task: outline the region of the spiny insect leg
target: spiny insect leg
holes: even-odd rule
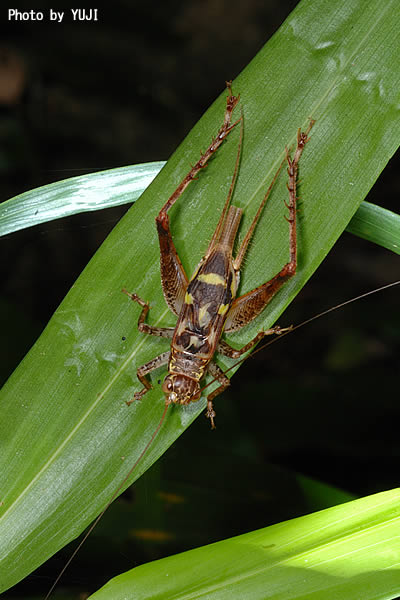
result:
[[[250,342],[240,349],[237,350],[231,347],[226,341],[221,339],[217,347],[217,351],[226,356],[233,358],[238,358],[243,354],[249,350],[259,341],[265,336],[275,334],[280,334],[292,328],[290,327],[284,329],[278,326],[276,326],[268,330],[263,331],[256,335]],[[231,384],[229,379],[215,362],[211,361],[208,367],[208,371],[221,385],[207,397],[207,408],[206,415],[211,421],[211,426],[214,430],[215,426],[214,418],[216,415],[213,405],[213,399],[222,392]]]
[[[214,418],[216,414],[213,407],[213,399],[218,395],[224,391],[230,384],[229,378],[225,375],[221,369],[215,362],[211,361],[208,366],[208,372],[221,384],[218,388],[208,395],[207,400],[207,406],[206,417],[211,419],[211,428],[215,430],[215,425]]]
[[[286,159],[283,159],[276,172],[259,207],[255,216],[246,235],[241,244],[237,254],[234,260],[234,266],[236,270],[240,270],[243,260],[247,251],[247,249],[262,212],[277,179],[284,164]]]
[[[205,167],[209,159],[221,145],[229,133],[241,119],[231,124],[232,113],[239,99],[232,95],[230,84],[228,84],[228,94],[223,122],[215,138],[197,162],[191,169],[164,205],[156,218],[156,224],[159,238],[161,277],[164,296],[171,311],[178,315],[181,310],[188,281],[172,238],[169,222],[168,211],[182,194],[186,188],[196,177],[201,169]]]
[[[152,387],[151,383],[146,377],[147,374],[158,368],[167,364],[170,356],[170,351],[166,351],[138,368],[137,371],[137,376],[139,380],[143,385],[143,389],[136,393],[135,391],[134,398],[125,402],[128,406],[136,400],[140,400]]]
[[[287,219],[289,223],[289,240],[290,260],[273,278],[249,292],[235,299],[232,305],[227,318],[225,326],[225,332],[237,330],[252,321],[265,307],[286,281],[295,275],[297,266],[296,209],[297,196],[296,198],[298,164],[305,145],[308,140],[308,135],[314,123],[311,119],[308,129],[304,132],[299,129],[297,135],[297,146],[292,160],[288,150],[286,148],[286,159],[288,163],[288,170],[289,180],[287,185],[289,192],[289,202],[285,203],[289,210],[289,216]],[[238,257],[241,261],[242,257],[239,251]]]
[[[162,222],[162,215],[166,215],[166,214],[190,183],[205,166],[210,158],[221,145],[232,129],[241,121],[241,117],[231,125],[231,119],[233,111],[239,101],[239,97],[232,96],[232,91],[229,82],[228,87],[229,94],[227,98],[223,123],[216,136],[197,162],[191,169],[164,205],[156,219],[157,223],[160,219]]]
[[[188,280],[175,246],[173,240],[169,227],[168,215],[166,217],[167,221],[160,226],[157,220],[157,226],[160,250],[160,266],[162,287],[165,300],[168,306],[173,313],[178,316],[183,305],[185,292],[188,285]]]
[[[297,199],[296,195],[297,189],[297,181],[298,167],[301,156],[305,146],[309,139],[308,135],[315,122],[314,120],[310,119],[309,125],[306,131],[303,133],[299,127],[297,134],[297,146],[292,160],[289,150],[285,147],[286,158],[288,165],[287,171],[289,176],[289,180],[287,186],[289,193],[289,203],[284,202],[289,211],[289,217],[286,217],[290,227],[290,261],[284,268],[288,268],[291,273],[289,276],[290,278],[295,273],[297,265],[297,250],[296,227],[296,207]]]
[[[255,337],[244,346],[242,348],[238,349],[233,348],[229,343],[221,339],[216,350],[227,357],[236,359],[241,357],[245,353],[249,351],[254,346],[263,338],[267,336],[276,334],[276,336],[289,331],[292,329],[292,325],[286,328],[282,328],[279,326],[275,326],[267,330],[260,331]]]
[[[167,338],[172,339],[174,331],[174,328],[170,327],[166,328],[162,327],[154,327],[144,322],[151,306],[135,294],[128,292],[125,288],[121,291],[126,294],[131,300],[135,301],[142,306],[142,310],[139,316],[138,323],[138,328],[140,332],[155,336],[163,337]]]

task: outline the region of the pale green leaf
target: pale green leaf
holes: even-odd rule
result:
[[[0,204],[0,236],[52,220],[85,212],[116,206],[130,202],[134,202],[151,182],[165,163],[161,162],[151,162],[128,167],[122,167],[96,173],[71,178],[37,188],[23,193]]]
[[[367,497],[223,541],[142,565],[115,578],[89,598],[93,600],[150,600],[167,598],[227,600],[239,598],[257,600],[377,600],[386,600],[397,597],[400,589],[400,489]]]

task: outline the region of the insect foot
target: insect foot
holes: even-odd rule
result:
[[[139,303],[142,307],[146,305],[147,303],[140,298],[137,294],[128,292],[124,287],[121,291],[125,294],[133,301],[135,301]]]
[[[290,326],[283,328],[282,328],[279,326],[275,326],[272,331],[277,335],[281,335],[282,334],[287,333],[293,330],[293,325],[290,325]],[[268,335],[268,332],[265,334]]]
[[[145,389],[134,393],[134,397],[130,400],[125,401],[126,405],[129,406],[134,402],[136,401],[140,401],[142,397],[147,391],[147,389]]]
[[[205,414],[207,418],[209,418],[211,421],[211,429],[216,429],[216,424],[215,426],[214,418],[216,415],[216,413],[213,407],[213,405],[212,401],[208,400],[207,406],[207,410]]]

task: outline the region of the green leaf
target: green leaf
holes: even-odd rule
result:
[[[40,338],[2,390],[0,410],[0,482],[1,498],[0,535],[0,590],[9,588],[78,534],[99,513],[145,447],[160,420],[164,404],[155,375],[154,390],[128,408],[125,403],[139,387],[136,377],[137,367],[168,348],[167,341],[138,334],[136,323],[140,309],[121,293],[122,286],[138,293],[151,304],[151,324],[174,325],[174,317],[167,311],[160,286],[158,244],[154,224],[156,214],[216,132],[223,116],[226,91],[208,110],[145,193],[112,232],[63,301]],[[398,112],[398,51],[397,2],[304,0],[233,84],[234,91],[241,94],[245,128],[241,166],[233,203],[244,209],[242,236],[284,154],[284,147],[294,145],[297,127],[306,127],[310,116],[317,120],[300,165],[302,203],[298,226],[299,250],[298,273],[273,300],[260,318],[232,337],[233,344],[244,344],[259,330],[272,324],[323,260],[396,149],[400,139]],[[216,156],[170,212],[174,238],[185,269],[191,272],[207,246],[228,190],[235,159],[239,131],[234,131]],[[240,288],[242,294],[272,277],[288,258],[288,230],[283,202],[287,197],[283,173],[271,196],[249,250]],[[198,404],[169,410],[159,434],[130,479],[138,478],[204,409],[204,398]]]
[[[39,224],[75,214],[112,207],[134,202],[145,190],[164,165],[162,161],[112,169],[88,175],[71,178],[28,191],[0,204],[0,235],[4,235]],[[400,253],[398,241],[400,237],[400,217],[393,212],[363,201],[346,229],[346,230],[395,252]]]
[[[367,497],[256,531],[140,566],[114,578],[90,598],[94,600],[140,600],[162,598],[196,599],[203,598],[218,600],[233,598],[250,598],[254,600],[338,600],[372,600],[397,598],[400,588],[400,489]]]
[[[363,202],[354,216],[346,229],[347,231],[384,247],[400,255],[400,216],[392,212],[370,203]]]
[[[145,163],[129,167],[123,167],[67,179],[25,192],[0,204],[0,235],[5,235],[29,227],[52,220],[81,213],[119,205],[135,201],[151,182],[165,163],[161,161],[150,163]]]

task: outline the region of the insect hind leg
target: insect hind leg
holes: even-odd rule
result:
[[[268,281],[234,300],[228,314],[224,330],[228,332],[237,330],[249,323],[259,314],[263,311],[266,306],[286,281],[295,275],[297,267],[297,245],[296,222],[296,207],[297,199],[296,195],[298,167],[301,155],[308,140],[308,135],[315,121],[311,120],[309,126],[305,132],[298,130],[297,137],[297,146],[292,159],[289,151],[286,147],[286,158],[288,165],[289,180],[287,185],[289,193],[289,202],[284,201],[289,211],[289,216],[285,217],[289,224],[289,260],[275,276]],[[235,268],[239,268],[247,247],[249,232],[240,249],[237,257],[234,262]],[[258,212],[249,231],[255,226]],[[267,197],[272,186],[270,186],[265,197]],[[261,207],[266,203],[264,198]]]
[[[231,123],[233,112],[240,98],[232,95],[231,83],[227,83],[228,93],[223,121],[217,134],[205,152],[201,154],[200,158],[187,174],[160,210],[156,218],[156,225],[159,239],[160,251],[160,261],[161,277],[164,296],[168,306],[174,314],[179,315],[184,301],[184,295],[188,284],[188,280],[172,238],[168,212],[192,181],[197,178],[200,171],[206,166],[208,161],[221,145],[231,131],[242,120],[241,116],[236,122]],[[229,195],[214,236],[219,232],[228,209],[230,195]],[[236,177],[237,167],[236,167],[230,194]]]
[[[285,217],[289,224],[290,228],[290,261],[284,268],[287,275],[291,276],[296,272],[297,264],[297,247],[296,224],[297,196],[296,197],[297,187],[297,178],[299,161],[305,146],[309,139],[308,136],[315,122],[311,118],[308,128],[303,132],[299,127],[297,134],[297,146],[292,160],[288,147],[285,150],[286,158],[288,165],[287,171],[289,178],[287,185],[289,193],[289,202],[284,202],[289,211],[289,217]]]
[[[227,86],[229,94],[227,98],[225,112],[223,122],[216,136],[197,162],[191,169],[164,205],[156,218],[157,227],[162,226],[167,229],[169,224],[167,214],[169,210],[191,182],[195,179],[198,174],[206,165],[208,161],[221,145],[227,136],[242,119],[241,117],[233,123],[231,123],[232,114],[239,100],[239,96],[237,97],[232,94],[231,82],[227,82]]]

